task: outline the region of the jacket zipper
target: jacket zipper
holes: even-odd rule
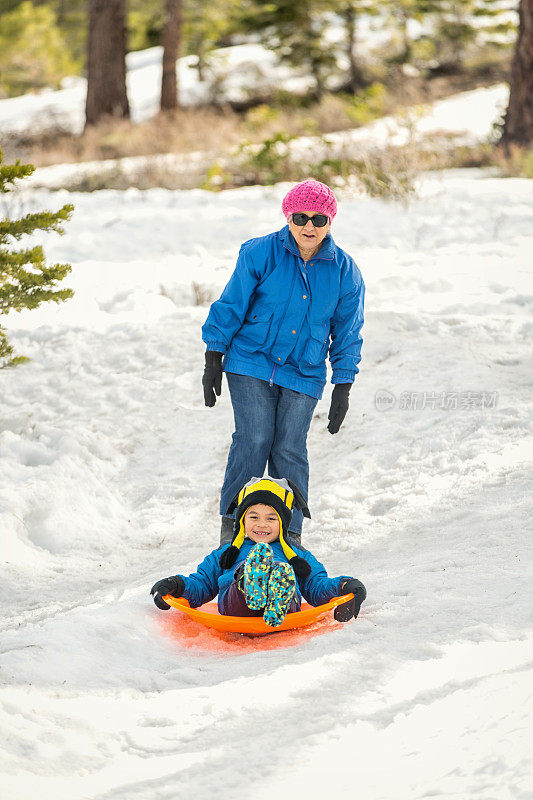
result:
[[[269,385],[271,388],[273,385],[273,380],[276,368],[276,365],[274,365],[272,373],[270,378]]]

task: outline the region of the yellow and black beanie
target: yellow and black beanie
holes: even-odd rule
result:
[[[300,508],[305,516],[310,518],[310,513],[304,498],[296,486],[285,479],[275,479],[267,476],[263,478],[253,478],[242,488],[230,507],[229,513],[235,508],[235,515],[234,534],[231,546],[224,551],[219,559],[220,566],[224,569],[230,568],[235,562],[245,538],[244,519],[244,514],[249,507],[256,504],[263,504],[273,507],[278,514],[280,525],[279,541],[284,552],[296,575],[306,578],[310,571],[310,565],[294,551],[287,542],[286,537],[291,519],[293,506]]]

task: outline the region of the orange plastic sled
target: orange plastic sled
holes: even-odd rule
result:
[[[213,602],[207,603],[198,608],[191,608],[188,601],[183,598],[177,598],[167,595],[163,598],[167,603],[203,625],[215,630],[253,635],[268,634],[304,627],[326,616],[328,612],[337,606],[353,598],[353,593],[333,598],[328,603],[314,607],[302,601],[301,611],[287,614],[282,624],[274,628],[267,625],[261,617],[242,617],[222,615],[218,612],[217,604]]]

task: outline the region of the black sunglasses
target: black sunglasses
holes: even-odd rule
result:
[[[327,215],[321,214],[316,214],[311,217],[304,213],[299,212],[292,214],[292,220],[295,225],[300,227],[306,225],[310,219],[313,225],[313,226],[319,228],[323,227],[327,224],[329,219]]]

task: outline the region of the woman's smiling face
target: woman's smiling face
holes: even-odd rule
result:
[[[273,507],[262,504],[256,504],[247,509],[244,516],[244,527],[246,536],[255,542],[265,542],[269,543],[275,541],[279,535],[279,518],[277,513]]]

